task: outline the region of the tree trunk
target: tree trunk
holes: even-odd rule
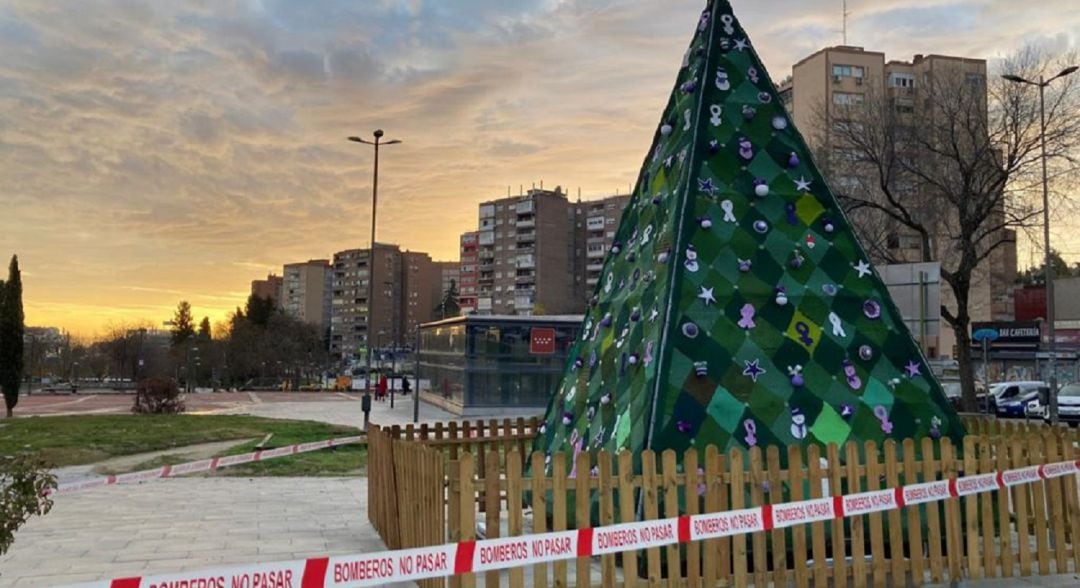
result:
[[[972,354],[968,321],[963,321],[964,325],[958,324],[953,327],[957,343],[956,353],[960,377],[962,396],[962,406],[964,411],[971,412],[977,412],[977,402],[972,360]]]
[[[13,408],[11,407],[6,407],[6,418],[11,419],[9,418],[13,418]]]

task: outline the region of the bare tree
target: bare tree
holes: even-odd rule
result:
[[[973,306],[973,287],[994,253],[1015,240],[1017,232],[1037,222],[1042,209],[1035,205],[1041,181],[1039,97],[1035,89],[1004,81],[996,74],[985,77],[967,61],[936,68],[910,86],[869,83],[858,104],[822,106],[813,134],[818,159],[870,255],[883,262],[938,261],[941,265],[941,277],[953,295],[954,304],[941,306],[942,317],[954,333],[965,407],[976,407],[970,336]],[[1080,128],[1075,78],[1066,78],[1047,94],[1047,151],[1052,177],[1059,186],[1075,180],[1078,168],[1076,157]],[[1076,57],[1054,58],[1033,49],[1025,49],[1002,61],[1001,71],[1037,78],[1040,73],[1060,71],[1060,63]],[[911,241],[906,248],[897,235]]]

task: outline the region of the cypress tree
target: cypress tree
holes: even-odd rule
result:
[[[22,296],[21,274],[17,256],[13,256],[10,263],[7,283],[0,282],[0,389],[3,393],[7,417],[13,417],[13,411],[18,402],[23,364],[24,345],[23,338],[25,329]]]

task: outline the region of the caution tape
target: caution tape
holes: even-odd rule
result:
[[[218,469],[294,455],[360,442],[365,438],[361,436],[354,436],[286,446],[269,450],[262,450],[243,454],[213,458],[124,474],[99,477],[60,484],[50,494],[70,493],[108,486],[141,482],[154,479],[175,477],[188,474],[214,471]]]
[[[84,588],[356,588],[515,568],[530,565],[726,537],[874,513],[953,498],[957,498],[1080,473],[1080,460],[908,485],[860,493],[735,510],[557,532],[456,543],[412,549],[261,564],[195,572],[124,578],[79,585]]]

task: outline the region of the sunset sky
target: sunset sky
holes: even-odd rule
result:
[[[386,149],[381,163],[379,240],[456,260],[458,234],[476,226],[477,203],[541,181],[590,198],[625,191],[636,176],[703,3],[699,0],[356,0],[300,1],[0,0],[0,257],[17,251],[23,264],[27,324],[60,326],[86,338],[128,320],[166,321],[179,299],[189,299],[197,315],[219,320],[247,296],[250,281],[291,262],[329,256],[334,251],[368,244],[371,153],[344,138],[381,127],[404,144]],[[885,52],[890,59],[910,59],[914,53],[941,53],[994,59],[1030,42],[1061,50],[1080,46],[1080,3],[1070,0],[1021,3],[1000,0],[851,0],[850,43]],[[734,6],[776,81],[788,75],[794,62],[823,46],[840,44],[840,0],[737,0]],[[1076,229],[1061,221],[1056,234]]]

